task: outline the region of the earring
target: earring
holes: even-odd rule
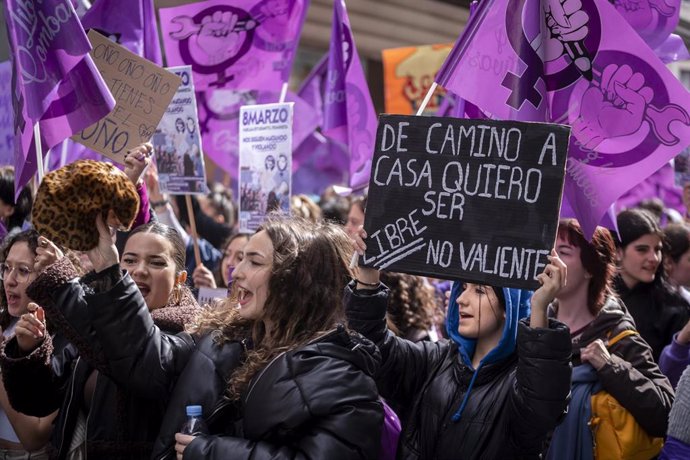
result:
[[[180,302],[181,298],[181,288],[180,284],[176,284],[173,289],[172,295],[172,299],[174,304],[178,304]]]

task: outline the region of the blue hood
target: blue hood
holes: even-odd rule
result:
[[[483,365],[498,362],[508,357],[515,351],[519,321],[530,314],[530,301],[533,291],[510,288],[502,288],[506,304],[506,318],[502,336],[497,346],[484,357],[475,371],[462,404],[453,417],[454,422],[459,420],[479,370]],[[456,281],[453,285],[450,296],[446,322],[447,335],[459,345],[459,357],[465,365],[472,368],[472,358],[474,354],[476,345],[476,339],[472,339],[461,336],[458,332],[459,320],[459,311],[457,299],[462,289],[462,283]]]

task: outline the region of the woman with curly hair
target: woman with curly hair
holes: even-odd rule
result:
[[[383,271],[381,275],[381,282],[389,288],[390,292],[388,299],[388,316],[387,320],[389,329],[402,338],[415,342],[426,340],[437,340],[436,330],[437,304],[434,289],[428,284],[424,278],[418,276],[400,273]]]
[[[383,410],[373,378],[379,363],[379,355],[373,344],[346,329],[342,293],[351,275],[348,265],[352,249],[346,233],[334,224],[314,224],[303,220],[271,218],[251,237],[244,249],[244,258],[234,270],[232,295],[223,308],[206,311],[191,330],[201,338],[173,392],[153,458],[171,458],[177,452],[177,459],[215,458],[219,459],[286,458],[373,459],[379,454],[383,417]],[[189,404],[201,404],[211,435],[191,436],[176,433],[184,423],[184,407]],[[200,379],[199,374],[214,377]]]

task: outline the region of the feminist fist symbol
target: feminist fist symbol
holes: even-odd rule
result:
[[[573,60],[573,55],[578,52],[576,48],[586,37],[589,31],[588,27],[589,17],[582,7],[581,0],[548,0],[544,5],[545,20],[548,30],[547,36],[539,45],[543,48],[544,62],[556,60],[567,52]],[[581,55],[585,50],[580,50]]]
[[[178,40],[183,40],[195,35],[196,46],[208,56],[205,65],[216,65],[236,55],[239,51],[246,38],[246,32],[256,27],[256,22],[252,20],[239,21],[239,16],[235,13],[227,11],[215,11],[212,15],[208,15],[202,18],[201,24],[196,24],[193,18],[186,16],[177,16],[171,21],[180,25],[180,29],[170,34],[171,38]]]
[[[654,93],[650,87],[644,86],[645,80],[643,75],[632,70],[630,66],[624,65],[609,64],[603,71],[599,82],[593,81],[582,97],[580,115],[573,125],[574,134],[583,144],[585,148],[592,149],[608,138],[630,135],[639,130],[643,121],[647,104],[652,100]]]
[[[573,129],[576,136],[583,144],[585,148],[593,149],[606,139],[633,134],[639,130],[643,121],[647,121],[654,135],[661,144],[668,146],[677,144],[680,140],[670,129],[673,122],[680,122],[687,126],[690,126],[690,117],[683,107],[670,103],[660,109],[650,104],[654,96],[654,92],[649,86],[645,86],[645,79],[641,73],[635,72],[627,65],[608,64],[601,74],[595,71],[595,75],[600,78],[600,82],[593,81],[582,97],[580,116],[573,124]]]

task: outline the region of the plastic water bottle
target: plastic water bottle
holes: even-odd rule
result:
[[[180,433],[194,436],[199,435],[208,434],[208,429],[202,417],[202,406],[198,405],[188,405],[186,409],[187,420],[181,429]]]

